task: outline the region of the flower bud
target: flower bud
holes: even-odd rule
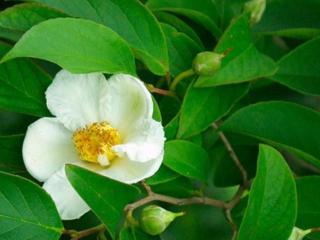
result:
[[[140,220],[140,227],[147,233],[154,236],[162,233],[176,217],[182,216],[185,214],[182,212],[178,213],[174,213],[167,210],[156,205],[151,205],[144,208],[141,213]]]
[[[246,12],[250,14],[250,21],[251,25],[253,25],[259,22],[261,19],[266,7],[266,0],[252,0],[250,1],[245,3],[244,8],[244,12]]]
[[[311,232],[311,230],[310,229],[306,230],[302,230],[296,227],[294,227],[292,232],[288,240],[302,240],[305,236]]]
[[[208,52],[202,52],[197,54],[197,55],[193,61],[193,70],[199,75],[211,75],[215,73],[216,71],[220,69],[221,65],[221,62],[222,58],[226,55],[206,51]]]

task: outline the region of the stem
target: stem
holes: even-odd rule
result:
[[[210,198],[204,197],[181,198],[177,198],[160,194],[154,193],[150,193],[152,194],[135,202],[127,205],[125,208],[125,212],[127,213],[131,212],[137,208],[138,208],[148,203],[155,201],[165,202],[171,204],[179,206],[195,204],[201,204],[208,205],[220,208],[226,208],[226,203],[222,201]]]
[[[315,227],[317,228],[312,228],[309,230],[313,233],[318,232],[320,232],[320,227]]]
[[[231,158],[234,162],[238,168],[242,176],[243,181],[243,185],[246,189],[249,185],[247,173],[245,169],[237,156],[231,145],[229,141],[222,131],[220,131],[218,126],[216,123],[212,123],[212,127],[216,130],[220,138],[224,144]]]
[[[225,214],[226,218],[231,226],[233,233],[232,240],[236,240],[237,235],[238,231],[238,227],[234,222],[231,214],[231,210],[230,209],[226,209],[225,212]]]
[[[175,93],[171,91],[163,89],[157,88],[151,84],[146,84],[147,89],[152,93],[156,93],[162,95],[173,97],[177,98],[175,97],[177,97]]]
[[[101,233],[105,231],[106,229],[104,225],[102,224],[91,228],[80,231],[72,230],[64,230],[63,233],[65,235],[69,235],[71,238],[71,240],[77,240],[91,235]]]
[[[193,70],[192,69],[188,69],[190,70],[187,70],[183,72],[182,72],[175,77],[170,86],[170,91],[175,91],[176,87],[180,81],[186,78],[194,75],[195,74]]]

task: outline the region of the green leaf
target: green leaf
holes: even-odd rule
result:
[[[319,226],[320,210],[320,195],[319,191],[320,177],[318,176],[308,176],[302,177],[296,179],[297,190],[298,202],[298,213],[297,217],[296,226],[303,229],[307,229]],[[320,234],[318,233],[313,237],[310,236],[311,239],[320,239]]]
[[[134,74],[135,72],[135,65],[132,53],[126,42],[117,34],[108,28],[88,20],[67,18],[58,18],[45,21],[37,25],[24,34],[22,38],[17,43],[4,57],[1,61],[5,61],[19,57],[32,57],[47,60],[55,63],[59,65],[63,68],[75,73],[99,72],[110,73],[124,72]]]
[[[208,177],[208,156],[205,150],[199,146],[193,143],[187,141],[181,140],[173,140],[165,143],[164,164],[169,168],[182,175],[183,176],[200,180],[207,181]]]
[[[195,135],[203,131],[211,125],[214,121],[218,120],[222,117],[229,112],[233,105],[242,97],[246,94],[249,88],[249,84],[243,84],[228,86],[220,86],[208,88],[196,88],[192,86],[187,91],[182,105],[178,136],[180,138],[187,138],[191,136]]]
[[[140,192],[137,188],[102,176],[82,168],[68,164],[66,167],[66,173],[69,180],[72,185],[92,210],[107,227],[112,237],[114,237],[118,224],[119,224],[123,214],[123,210],[126,204],[132,202],[138,198]]]
[[[294,226],[296,218],[297,199],[294,179],[288,166],[280,153],[270,146],[264,145],[260,145],[258,161],[257,174],[250,191],[248,206],[241,224],[238,237],[239,240],[257,239],[262,240],[283,240],[288,239]]]
[[[293,89],[303,93],[309,94],[320,95],[320,72],[319,74],[320,62],[319,58],[320,52],[320,38],[316,38],[305,43],[298,47],[294,50],[279,60],[278,64],[279,68],[278,73],[270,78],[276,81]]]
[[[21,59],[16,59],[12,61],[0,64],[0,107],[4,109],[36,116],[47,116],[50,114],[47,109],[44,92],[51,82],[51,77],[33,63],[27,60]],[[10,48],[6,45],[0,42],[0,55],[3,56]]]
[[[26,131],[28,126],[32,123],[36,121],[38,119],[35,117],[15,113],[11,112],[8,112],[0,110],[0,123],[1,121],[0,128],[0,137],[5,136],[19,135],[23,135]]]
[[[200,5],[198,2],[191,0],[177,0],[173,1],[169,0],[148,0],[147,5],[150,9],[158,11],[166,11],[181,15],[191,19],[201,25],[209,31],[213,36],[218,37],[221,35],[221,31],[218,27],[216,22],[218,17],[217,9],[213,1],[207,0],[202,0]]]
[[[180,114],[178,114],[165,126],[164,130],[165,132],[165,136],[167,140],[175,139],[178,131],[179,124],[179,120]]]
[[[13,135],[11,136],[0,136],[0,157],[1,155],[0,164],[0,171],[10,172],[8,173],[23,175],[27,175],[27,171],[24,165],[22,157],[22,150],[21,152],[24,135]]]
[[[165,183],[175,179],[179,177],[179,174],[171,170],[167,167],[164,165],[162,165],[158,171],[151,177],[146,180],[146,183],[150,185],[155,185]]]
[[[179,212],[177,211],[182,211],[187,212],[185,216],[175,219],[168,228],[161,236],[161,240],[214,240],[230,240],[232,236],[230,226],[224,216],[223,212],[219,209],[205,206],[201,205],[193,205],[179,208],[171,208],[168,210]]]
[[[186,34],[179,32],[174,28],[167,24],[160,24],[165,34],[167,42],[168,48],[169,60],[170,72],[173,77],[184,71],[190,69],[193,60],[197,53],[202,51],[203,49],[199,48],[198,44],[197,44],[190,38]]]
[[[57,211],[53,202],[47,193],[42,188],[28,180],[12,175],[0,172],[0,179],[1,183],[0,194],[0,238],[5,240],[9,239],[20,240],[32,239],[33,240],[58,240],[63,230],[63,226]]]
[[[0,27],[6,29],[10,31],[14,31],[21,37],[23,33],[30,29],[33,26],[43,21],[53,18],[64,17],[66,15],[56,10],[50,8],[43,5],[32,3],[25,3],[21,4],[15,5],[0,12]]]
[[[173,14],[167,13],[169,12],[156,11],[154,13],[159,20],[164,23],[169,24],[172,26],[179,32],[185,33],[187,35],[192,39],[198,44],[199,48],[204,49],[203,43],[195,31],[186,23],[178,17]]]
[[[145,6],[136,0],[67,0],[33,0],[58,9],[72,16],[89,19],[105,25],[120,35],[124,39],[126,40],[133,49],[135,54],[138,59],[142,60],[153,73],[160,75],[165,75],[168,70],[168,61],[167,50],[164,36],[156,19]],[[115,50],[119,50],[120,49],[114,45]],[[93,32],[92,36],[96,36]]]
[[[317,167],[320,167],[320,138],[320,113],[313,110],[293,103],[276,101],[264,102],[248,106],[239,110],[235,113],[223,124],[222,129],[230,132],[237,133],[259,139],[268,143],[287,150],[301,157],[305,160]]]
[[[152,116],[154,120],[161,122],[162,120],[161,112],[158,104],[155,98],[152,95],[153,107],[153,116]]]
[[[223,53],[227,51],[230,51],[225,58],[222,59],[222,67],[214,75],[208,76],[200,76],[195,85],[197,87],[209,87],[228,84],[239,83],[253,80],[255,79],[273,75],[278,68],[272,59],[258,52],[253,43],[249,26],[249,21],[248,16],[245,14],[237,18],[232,22],[219,41],[214,51],[218,53]]]
[[[267,34],[271,34],[288,37],[307,38],[311,38],[315,36],[320,34],[320,2],[312,0],[272,0],[274,1],[269,1],[264,14],[260,22],[255,26],[254,31],[261,32]]]

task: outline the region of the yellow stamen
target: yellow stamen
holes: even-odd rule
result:
[[[108,166],[110,161],[117,157],[116,153],[112,149],[112,147],[121,143],[120,133],[106,122],[101,122],[99,123],[94,123],[83,128],[79,129],[74,133],[73,137],[73,141],[78,152],[79,156],[81,160],[90,162],[95,163],[99,163],[104,166]]]

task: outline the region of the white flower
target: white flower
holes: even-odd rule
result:
[[[63,220],[79,218],[90,209],[75,191],[67,180],[64,169],[65,163],[74,164],[91,170],[105,176],[128,184],[137,182],[153,175],[159,168],[163,160],[164,134],[162,125],[152,119],[153,105],[151,96],[141,81],[133,76],[122,74],[117,74],[106,80],[103,74],[98,73],[84,74],[72,74],[62,69],[56,76],[46,92],[47,105],[51,113],[57,117],[47,118],[42,118],[30,125],[27,131],[23,146],[23,157],[26,168],[34,178],[44,183],[43,187],[52,197]]]

